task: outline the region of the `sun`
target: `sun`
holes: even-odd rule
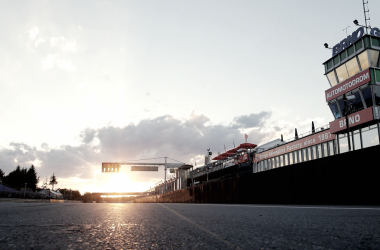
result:
[[[99,192],[101,193],[106,192],[121,192],[125,193],[134,192],[143,192],[148,190],[152,187],[154,187],[157,182],[157,179],[152,179],[148,181],[140,181],[139,177],[132,174],[126,169],[120,169],[120,172],[116,172],[102,173],[101,171],[94,173],[94,179],[86,181],[82,180],[77,180],[82,184],[77,187],[82,192],[90,192],[94,193]]]
[[[154,185],[154,183],[148,182],[143,182],[133,181],[129,175],[126,173],[120,172],[118,173],[112,173],[108,174],[107,172],[108,177],[104,179],[104,181],[99,185],[97,185],[97,191],[102,192],[143,192],[147,190],[152,186]]]
[[[130,179],[128,175],[125,173],[111,173],[112,176],[109,177],[102,186],[102,189],[106,192],[131,192],[132,189],[134,189],[133,184]]]

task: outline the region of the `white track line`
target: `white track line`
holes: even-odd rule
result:
[[[340,207],[312,206],[301,206],[293,205],[295,206],[287,205],[246,205],[230,204],[232,205],[226,204],[211,204],[203,203],[205,204],[193,203],[164,203],[167,204],[178,204],[176,205],[183,204],[189,205],[208,206],[219,206],[238,207],[242,207],[263,208],[284,208],[305,209],[322,209],[343,210],[380,210],[380,207]]]
[[[228,241],[221,238],[221,237],[214,233],[201,226],[193,221],[180,214],[175,211],[171,209],[166,206],[168,204],[159,203],[160,205],[176,215],[181,218],[205,232],[208,234],[209,234],[218,240],[232,248],[237,249],[241,249]]]

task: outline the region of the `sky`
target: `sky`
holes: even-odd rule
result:
[[[129,167],[123,166],[120,174],[101,173],[101,163],[161,157],[166,156],[186,163],[202,165],[207,148],[216,153],[244,142],[244,134],[248,135],[248,142],[259,145],[284,135],[284,139],[291,138],[296,127],[299,134],[311,130],[311,120],[318,127],[327,124],[334,119],[324,99],[324,91],[329,88],[322,63],[331,57],[331,51],[322,46],[326,42],[332,47],[346,37],[345,27],[350,35],[356,29],[352,21],[356,19],[364,24],[362,0],[280,1],[211,0],[207,1],[147,1],[37,1],[2,1],[1,17],[0,72],[0,168],[7,174],[18,166],[29,168],[33,163],[42,182],[55,173],[59,182],[55,187],[78,189],[82,192],[125,191],[144,191],[164,178],[163,170],[151,173],[130,171]],[[372,27],[380,27],[380,21],[374,12],[380,8],[380,2],[370,0],[369,5]]]

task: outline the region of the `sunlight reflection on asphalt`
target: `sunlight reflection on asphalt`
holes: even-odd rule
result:
[[[192,204],[103,204],[26,204],[0,203],[0,249],[165,249],[169,248],[204,249],[228,249],[287,248],[300,249],[325,248],[342,249],[353,248],[380,249],[379,228],[380,210],[304,208],[273,206],[268,207],[252,206],[229,206],[205,204],[200,205]]]

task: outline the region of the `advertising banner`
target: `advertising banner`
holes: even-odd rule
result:
[[[363,123],[368,122],[373,120],[373,114],[372,107],[370,107],[353,114],[352,114],[348,116],[349,124],[350,128],[359,125]],[[346,121],[346,117],[330,122],[330,132],[332,133],[336,133],[343,130],[347,129]]]
[[[300,139],[290,143],[275,148],[258,154],[256,154],[254,161],[256,162],[260,161],[280,155],[311,146],[332,140],[333,140],[337,137],[329,131],[331,130],[325,130],[306,137]]]
[[[326,102],[327,102],[350,91],[354,89],[371,81],[371,79],[369,69],[367,69],[360,73],[335,86],[325,91],[326,98]]]

